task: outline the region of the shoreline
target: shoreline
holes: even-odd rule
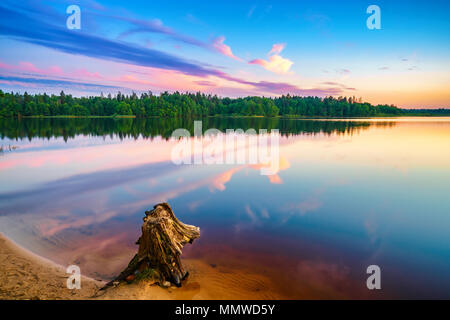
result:
[[[69,290],[66,286],[66,282],[69,276],[64,267],[36,254],[17,244],[0,232],[0,300],[25,300],[84,299],[88,299],[93,298],[98,290],[104,283],[82,275],[81,281],[82,285],[80,290]]]
[[[0,300],[141,300],[218,300],[222,299],[233,300],[294,299],[290,294],[278,286],[274,286],[270,276],[252,270],[231,268],[225,265],[221,266],[211,265],[200,259],[183,259],[183,263],[189,272],[189,277],[183,281],[183,285],[179,288],[172,285],[168,288],[163,288],[152,282],[143,280],[131,283],[121,283],[117,286],[111,287],[106,290],[99,290],[106,282],[82,276],[80,290],[71,290],[66,288],[66,281],[69,276],[64,267],[36,254],[17,244],[0,232]]]
[[[345,117],[337,116],[333,117],[325,116],[313,116],[291,115],[264,116],[260,115],[208,115],[196,117],[195,116],[175,117],[150,116],[140,117],[134,115],[116,115],[94,116],[83,116],[69,115],[47,116],[42,115],[24,116],[19,117],[15,116],[8,117],[4,116],[0,116],[0,119],[76,119],[163,119],[165,120],[170,119],[209,118],[242,119],[271,119],[294,120],[341,120],[364,119],[384,119],[407,118],[418,118],[422,117],[427,118],[435,117],[439,118],[446,117],[450,117],[450,114],[431,114],[427,113],[421,114],[420,113],[414,114],[408,114],[398,114],[394,115],[386,114],[382,114],[371,116],[351,116]]]

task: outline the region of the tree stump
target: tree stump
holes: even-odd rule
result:
[[[144,222],[142,226],[142,235],[136,242],[139,246],[138,252],[130,261],[126,269],[121,272],[119,276],[105,285],[104,289],[110,286],[117,281],[122,281],[132,276],[132,278],[150,278],[162,285],[164,282],[169,281],[177,286],[181,286],[181,281],[187,277],[188,273],[184,269],[181,262],[180,257],[183,248],[186,243],[191,243],[196,239],[200,237],[200,228],[193,226],[184,224],[177,219],[168,203],[161,203],[154,206],[153,210],[145,212]]]

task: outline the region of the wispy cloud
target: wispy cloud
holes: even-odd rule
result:
[[[123,40],[129,36],[139,33],[156,33],[165,35],[177,41],[190,45],[199,47],[208,50],[214,51],[239,61],[243,60],[234,55],[230,47],[224,43],[226,37],[220,36],[215,38],[210,42],[203,41],[180,33],[167,26],[165,26],[161,20],[157,19],[144,20],[132,18],[114,16],[112,18],[130,23],[133,27],[119,35],[119,39]],[[201,23],[192,14],[189,14],[185,17],[192,23]]]
[[[341,88],[343,90],[347,90],[351,91],[356,90],[356,88],[345,86],[347,85],[338,82],[330,81],[325,81],[327,82],[322,82],[322,84],[333,87]]]
[[[213,42],[213,46],[216,50],[222,54],[231,58],[239,61],[243,61],[242,59],[234,55],[231,49],[228,45],[224,44],[225,38],[224,36],[220,36],[216,38],[215,38]]]
[[[206,26],[206,24],[198,18],[192,14],[191,13],[187,13],[185,19],[187,21],[190,23],[197,25],[204,26]]]
[[[268,55],[275,54],[280,54],[283,49],[284,49],[286,45],[285,43],[280,43],[282,44],[275,44],[273,45],[271,50],[268,54]]]
[[[120,34],[118,38],[122,40],[131,35],[139,33],[156,33],[165,35],[175,40],[183,43],[208,49],[210,48],[210,45],[207,43],[192,37],[183,34],[176,31],[169,27],[164,25],[160,19],[154,19],[144,20],[132,18],[115,16],[111,18],[119,20],[125,21],[131,24],[132,28]]]
[[[247,18],[251,19],[251,18],[255,17],[257,20],[261,20],[265,18],[271,11],[273,7],[271,4],[265,6],[259,5],[253,5],[249,10],[247,13]]]
[[[341,69],[337,69],[336,72],[337,73],[341,75],[348,75],[352,72],[348,69],[342,68]]]
[[[213,82],[204,80],[199,80],[201,81],[196,81],[195,83],[201,86],[206,86],[213,87],[217,85]]]
[[[27,61],[22,61],[17,65],[11,65],[4,63],[0,62],[0,69],[3,69],[8,71],[19,72],[32,73],[42,75],[50,75],[59,76],[63,75],[63,71],[60,67],[55,65],[48,68],[44,69],[39,68],[32,63]]]
[[[247,17],[250,18],[252,17],[255,10],[257,6],[255,5],[253,5],[250,9],[247,14]]]
[[[47,79],[28,77],[0,76],[0,82],[6,84],[10,84],[19,85],[23,87],[27,87],[31,84],[32,85],[38,84],[39,85],[44,85],[50,87],[64,88],[71,87],[77,87],[81,89],[91,89],[95,91],[98,91],[102,89],[117,90],[122,88],[117,86],[105,85],[98,84],[92,83],[80,82],[65,80]]]
[[[0,61],[0,69],[3,69],[8,72],[14,74],[24,75],[43,76],[67,77],[71,77],[87,79],[102,79],[103,77],[97,72],[91,72],[84,68],[77,69],[73,72],[69,73],[65,72],[60,66],[56,65],[51,66],[47,68],[41,68],[30,62],[26,61],[22,61],[17,65],[12,65],[4,63]],[[67,79],[61,79],[66,81]]]

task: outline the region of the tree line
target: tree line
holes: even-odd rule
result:
[[[208,95],[201,93],[171,93],[165,92],[155,96],[151,92],[143,93],[139,96],[134,92],[130,95],[125,95],[119,92],[113,97],[110,93],[106,96],[74,97],[61,91],[59,95],[16,93],[6,93],[0,90],[0,117],[56,116],[122,116],[175,118],[180,117],[227,116],[258,116],[273,117],[277,116],[294,117],[362,117],[400,115],[404,111],[392,105],[372,105],[352,97],[327,98],[292,96],[288,94],[275,98],[251,96],[243,98],[218,97],[217,95]]]

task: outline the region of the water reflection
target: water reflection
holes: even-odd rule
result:
[[[18,149],[6,152],[0,157],[0,230],[23,246],[65,265],[77,263],[87,275],[107,279],[121,270],[136,250],[134,243],[138,236],[143,212],[158,202],[169,201],[180,220],[202,227],[202,237],[191,247],[186,247],[185,258],[216,266],[214,272],[225,272],[245,281],[245,274],[259,275],[265,279],[260,281],[285,297],[449,297],[450,282],[444,279],[450,260],[450,216],[449,186],[450,176],[450,121],[346,121],[259,119],[228,119],[208,118],[203,121],[203,129],[280,129],[280,171],[274,176],[261,176],[257,165],[176,166],[170,160],[170,152],[175,142],[168,139],[175,128],[186,127],[193,133],[193,120],[125,119],[23,119],[19,121],[1,120],[2,145],[16,145]],[[379,264],[383,271],[383,292],[367,292],[365,268],[371,264]]]
[[[161,137],[169,139],[173,131],[178,128],[186,128],[193,136],[194,132],[194,120],[182,118],[169,119],[149,118],[145,119],[123,118],[112,119],[98,118],[85,119],[81,118],[68,119],[64,118],[22,119],[18,121],[12,121],[8,119],[0,118],[0,137],[4,139],[17,140],[26,139],[30,141],[34,138],[62,138],[67,141],[81,135],[93,137],[114,137],[120,139],[141,137],[146,138]],[[396,122],[388,121],[374,123],[366,120],[355,121],[345,120],[337,121],[325,120],[291,120],[276,118],[199,118],[203,123],[203,132],[211,128],[216,128],[223,132],[227,129],[235,129],[239,128],[245,131],[250,128],[257,130],[264,129],[270,130],[275,129],[280,129],[281,135],[286,136],[300,134],[354,134],[372,125],[381,126],[394,126]]]

